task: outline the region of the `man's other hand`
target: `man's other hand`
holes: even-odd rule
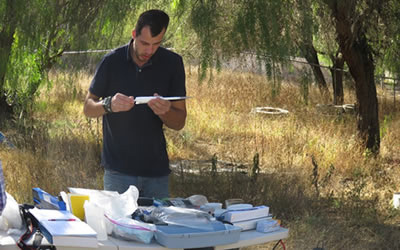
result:
[[[171,108],[171,103],[170,101],[159,98],[156,98],[151,100],[147,103],[148,105],[153,111],[156,115],[165,115]],[[159,96],[156,92],[154,95],[155,96]]]

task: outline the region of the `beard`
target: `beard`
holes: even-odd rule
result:
[[[139,62],[144,63],[145,63],[151,58],[152,54],[149,54],[147,55],[143,53],[140,53],[136,47],[134,43],[133,48],[133,52],[135,57]]]

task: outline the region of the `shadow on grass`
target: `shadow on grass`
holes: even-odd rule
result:
[[[338,212],[331,212],[321,211],[315,215],[310,215],[288,222],[288,226],[290,230],[290,236],[285,242],[289,249],[312,249],[317,246],[329,249],[400,249],[400,243],[399,239],[400,235],[399,225],[397,219],[397,225],[391,221],[385,221],[375,216],[375,219],[365,217],[361,218],[357,216],[353,218],[351,218]],[[345,208],[351,213],[352,207]]]
[[[223,202],[231,198],[242,198],[244,202],[256,205],[268,205],[275,218],[282,220],[282,225],[290,230],[289,238],[285,240],[288,249],[312,249],[320,246],[326,249],[400,249],[400,211],[381,206],[379,199],[363,199],[348,190],[339,190],[337,197],[331,196],[327,197],[317,196],[308,176],[303,176],[299,173],[292,172],[288,173],[260,173],[256,176],[251,176],[243,169],[234,167],[212,170],[212,162],[197,162],[181,161],[176,166],[171,177],[171,193],[173,197],[188,197],[194,194],[204,194],[210,202]],[[272,244],[265,244],[260,249],[273,248]],[[254,247],[250,249],[259,249]]]
[[[197,163],[190,163],[183,161],[174,169],[170,179],[171,183],[170,187],[172,196],[179,197],[188,197],[194,194],[200,194],[205,195],[210,202],[220,202],[224,203],[226,199],[235,198],[242,198],[244,202],[256,205],[268,205],[273,215],[280,218],[291,219],[301,216],[312,208],[312,201],[307,194],[306,188],[305,177],[287,173],[274,173],[270,174],[260,173],[255,176],[251,176],[247,173],[246,169],[233,167],[222,169],[225,171],[211,171],[212,165],[206,162]]]

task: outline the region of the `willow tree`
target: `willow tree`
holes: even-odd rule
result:
[[[330,69],[332,82],[333,102],[334,105],[344,105],[344,98],[343,79],[345,62],[336,39],[336,32],[332,28],[334,24],[331,17],[329,7],[328,9],[326,5],[322,4],[318,1],[313,1],[313,16],[318,27],[317,26],[318,31],[314,33],[314,37],[316,48],[319,54],[330,59]]]
[[[180,5],[185,4],[186,9],[190,11],[189,19],[190,21],[190,26],[195,32],[200,43],[199,53],[200,67],[200,76],[204,77],[208,69],[212,67],[220,67],[221,62],[232,58],[239,59],[252,59],[256,58],[260,65],[265,71],[268,77],[272,79],[272,94],[275,95],[279,92],[279,81],[278,77],[280,64],[286,61],[292,50],[293,46],[290,36],[290,30],[288,21],[291,14],[291,8],[290,1],[285,0],[257,1],[212,0],[190,1],[182,1],[177,1]]]
[[[380,17],[381,21],[378,31],[373,38],[379,46],[378,48],[374,48],[375,53],[379,55],[376,62],[380,74],[384,75],[389,71],[389,77],[393,78],[397,78],[397,82],[393,82],[399,84],[400,72],[400,5],[400,1],[385,1],[384,6],[380,13]]]
[[[301,56],[305,58],[309,64],[312,69],[314,76],[315,81],[320,90],[321,94],[325,95],[328,94],[328,89],[326,81],[321,69],[318,57],[318,53],[314,45],[314,36],[316,36],[318,31],[318,24],[316,19],[317,17],[313,12],[314,4],[312,0],[294,0],[293,3],[293,17],[292,21],[293,25],[292,32],[294,33],[293,40]]]
[[[235,1],[231,0],[207,1],[209,0],[194,1],[174,0],[185,7],[190,13],[191,28],[193,28],[199,38],[201,46],[199,58],[201,59],[200,68],[203,77],[209,66],[218,66],[222,58],[227,59],[231,57],[237,57],[234,59],[248,59],[249,55],[255,56],[265,69],[268,77],[272,77],[273,90],[279,90],[279,81],[276,81],[280,66],[288,61],[289,56],[302,56],[309,62],[316,83],[323,94],[328,92],[327,84],[320,68],[316,49],[313,43],[317,25],[313,14],[312,5],[314,1],[284,0],[285,1],[274,0],[270,1],[254,0]]]
[[[94,39],[99,38],[106,23],[111,24],[115,30],[120,26],[120,21],[123,20],[135,1],[122,1],[90,0],[86,1],[72,0],[43,0],[21,1],[7,0],[0,3],[0,16],[5,20],[0,27],[0,55],[1,59],[0,68],[0,101],[3,106],[19,107],[19,111],[27,111],[42,84],[47,82],[47,75],[49,71],[65,50],[72,48],[85,47],[85,44],[92,43]]]

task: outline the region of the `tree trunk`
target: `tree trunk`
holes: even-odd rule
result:
[[[333,64],[333,68],[331,70],[332,79],[333,93],[333,104],[336,105],[343,105],[344,103],[343,79],[344,57],[340,54],[342,53],[337,53],[334,57],[332,54],[331,59]]]
[[[2,20],[2,26],[0,30],[0,93],[2,96],[4,92],[3,89],[5,77],[8,62],[11,51],[11,49],[14,39],[13,37],[15,32],[17,21],[16,12],[16,1],[12,0],[7,0],[6,7],[4,11],[4,16]]]
[[[325,94],[328,92],[328,88],[324,76],[320,67],[320,66],[316,50],[312,44],[303,44],[302,46],[302,50],[305,58],[310,65],[312,69],[314,76],[316,82],[320,90],[321,94]]]
[[[378,105],[375,82],[374,75],[374,66],[370,51],[367,42],[364,37],[359,43],[355,43],[345,57],[346,62],[349,66],[350,71],[356,83],[356,93],[358,104],[358,130],[360,131],[361,135],[366,141],[366,147],[373,152],[379,153],[380,141],[378,109]]]
[[[358,129],[362,139],[364,139],[366,148],[370,150],[374,153],[379,153],[380,141],[378,111],[378,104],[374,76],[374,65],[371,50],[366,39],[365,34],[358,25],[352,22],[355,7],[355,2],[349,3],[345,1],[329,1],[329,5],[332,9],[332,13],[336,21],[336,29],[338,42],[351,74],[355,81],[358,113]]]
[[[0,95],[0,127],[3,122],[11,118],[13,113],[13,111],[12,106],[9,105],[6,100],[6,96],[4,95]]]

